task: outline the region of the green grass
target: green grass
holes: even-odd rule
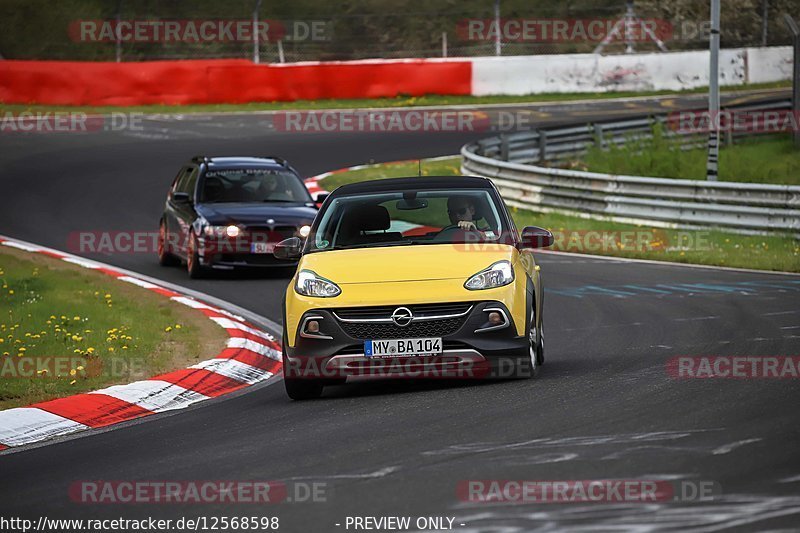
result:
[[[713,230],[686,230],[666,229],[551,213],[544,213],[511,208],[512,215],[518,228],[530,225],[544,227],[553,231],[556,238],[555,250],[611,256],[707,265],[800,272],[800,241],[785,236],[748,236]],[[344,184],[360,181],[418,175],[417,162],[379,164],[363,169],[331,175],[320,182],[321,188],[331,191]],[[442,160],[422,162],[422,175],[460,175],[460,157]],[[411,222],[425,222],[408,219]]]
[[[237,112],[287,110],[340,109],[361,108],[436,106],[457,105],[520,104],[591,99],[609,99],[613,98],[692,94],[707,92],[707,88],[698,88],[679,92],[670,91],[614,92],[592,93],[552,93],[527,95],[457,96],[426,95],[421,97],[401,96],[390,98],[319,100],[300,100],[292,102],[259,102],[243,104],[146,105],[125,107],[113,106],[81,106],[22,104],[8,104],[0,103],[0,114],[28,111],[37,112],[49,112],[64,111],[94,113],[98,114],[116,112],[136,112],[160,114],[215,112]],[[722,92],[742,91],[790,87],[788,82],[757,84],[724,87]]]
[[[0,410],[92,390],[112,384],[138,380],[189,364],[208,352],[217,353],[223,346],[224,332],[211,324],[201,315],[161,296],[101,274],[81,270],[56,260],[3,248],[0,252]]]
[[[582,160],[581,168],[595,172],[619,174],[702,180],[706,179],[707,149],[680,150],[676,140],[664,137],[659,128],[655,128],[653,140],[631,141],[622,146],[613,146],[605,151],[593,146]],[[800,185],[800,150],[794,148],[790,134],[777,136],[751,137],[735,145],[721,147],[719,165],[719,180],[724,181]]]

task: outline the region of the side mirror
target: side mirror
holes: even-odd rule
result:
[[[545,248],[554,244],[554,237],[552,233],[546,229],[534,226],[529,226],[522,229],[520,249],[526,249]]]
[[[191,202],[189,193],[184,192],[174,192],[172,195],[172,199],[174,203],[179,204],[190,204]]]
[[[324,202],[328,197],[330,193],[319,193],[316,198],[315,203],[318,208],[321,207]]]
[[[291,237],[276,244],[273,251],[273,254],[276,259],[289,260],[295,260],[299,259],[301,255],[302,245],[303,244],[301,239],[297,237]]]

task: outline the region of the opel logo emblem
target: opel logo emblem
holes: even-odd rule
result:
[[[413,313],[408,308],[404,307],[399,307],[392,312],[391,318],[395,325],[402,327],[404,327],[411,323],[413,319]]]

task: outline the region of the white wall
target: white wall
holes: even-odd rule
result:
[[[473,58],[472,95],[508,94],[517,95],[544,93],[677,90],[708,86],[709,51],[697,51],[603,56],[592,54],[550,55],[499,57]],[[725,85],[737,85],[745,83],[759,83],[791,79],[791,47],[775,47],[773,48],[725,49],[720,52],[720,84]]]

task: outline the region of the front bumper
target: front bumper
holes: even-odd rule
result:
[[[500,301],[477,301],[464,304],[470,306],[463,316],[436,321],[413,323],[404,328],[393,324],[347,321],[333,309],[313,309],[304,313],[298,323],[294,346],[284,346],[284,373],[289,378],[309,378],[340,379],[345,377],[370,375],[388,377],[422,378],[426,377],[465,378],[509,377],[519,359],[529,357],[528,337],[517,335],[517,328],[510,310]],[[364,341],[371,339],[417,338],[421,337],[442,337],[443,351],[440,355],[383,358],[367,357],[364,352]],[[501,310],[505,321],[501,327],[492,327],[488,322],[488,310]],[[319,334],[310,334],[304,330],[309,319],[319,322]]]

